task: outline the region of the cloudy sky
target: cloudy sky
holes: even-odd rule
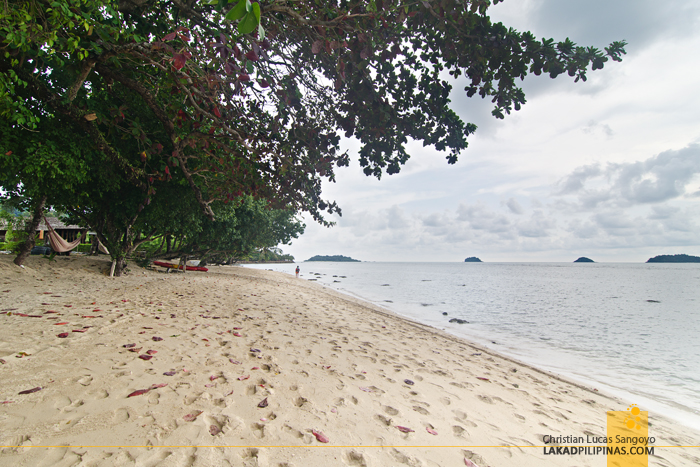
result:
[[[700,2],[689,0],[576,0],[508,0],[490,9],[492,18],[516,29],[532,31],[537,37],[570,38],[576,43],[602,48],[614,40],[628,40],[627,53],[622,63],[607,63],[603,71],[591,72],[587,83],[576,83],[564,76],[553,80],[543,76],[525,80],[524,88],[528,102],[522,110],[499,121],[490,116],[491,103],[480,99],[466,99],[459,82],[454,84],[453,107],[465,121],[476,123],[479,128],[456,166],[448,166],[443,155],[416,144],[410,146],[412,157],[400,174],[378,180],[364,176],[357,163],[338,171],[336,184],[324,184],[324,197],[336,200],[344,210],[335,227],[327,229],[306,218],[307,233],[282,249],[302,261],[314,255],[342,254],[366,261],[461,261],[471,255],[486,261],[572,261],[582,255],[601,262],[641,262],[656,254],[700,253]],[[355,142],[345,142],[352,154],[358,151]]]

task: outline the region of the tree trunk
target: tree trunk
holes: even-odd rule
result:
[[[22,266],[27,257],[30,255],[32,249],[35,245],[35,234],[43,213],[47,198],[45,194],[39,201],[35,207],[33,217],[26,227],[26,232],[27,236],[25,242],[21,244],[19,253],[14,260],[14,263],[19,266]]]
[[[98,255],[98,251],[99,241],[97,235],[93,235],[91,238],[91,246],[90,250],[89,255],[92,256]]]
[[[119,257],[114,260],[114,277],[119,277],[123,274],[124,270],[126,267],[126,258],[124,257]]]

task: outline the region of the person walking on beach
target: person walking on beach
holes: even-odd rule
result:
[[[296,272],[296,276],[298,279],[300,271],[300,267],[298,266],[297,265],[295,272]]]

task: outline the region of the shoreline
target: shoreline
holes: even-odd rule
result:
[[[110,263],[100,259],[67,257],[52,263],[32,256],[25,270],[19,271],[8,258],[0,257],[1,309],[18,308],[0,316],[0,376],[4,382],[0,391],[0,411],[0,465],[29,465],[79,458],[100,465],[114,465],[119,458],[150,465],[173,465],[190,458],[213,465],[322,465],[459,465],[465,458],[482,467],[507,465],[570,465],[571,457],[544,455],[541,446],[543,435],[605,435],[606,410],[625,410],[626,403],[448,333],[323,286],[285,274],[251,268],[215,267],[208,273],[164,274],[134,267],[127,277],[111,279],[103,275]],[[659,445],[697,446],[699,435],[660,417],[653,417],[651,432]],[[656,448],[662,465],[694,465],[700,457],[697,447]],[[606,456],[577,456],[579,465],[604,465]],[[123,346],[131,343],[155,353],[145,361]],[[42,390],[19,396],[18,392],[42,386]],[[57,337],[58,331],[69,331],[69,337]],[[96,445],[141,446],[101,448]],[[126,397],[141,388],[145,393]]]
[[[585,367],[570,367],[571,359],[577,357],[563,350],[547,348],[536,342],[530,342],[524,338],[493,330],[474,324],[465,327],[451,325],[434,318],[423,319],[415,313],[400,311],[404,305],[387,300],[374,299],[365,297],[345,285],[326,282],[319,278],[319,284],[368,302],[379,308],[386,309],[407,319],[425,324],[476,344],[495,353],[513,360],[561,377],[566,380],[591,388],[595,388],[613,397],[626,401],[630,401],[647,408],[655,414],[662,414],[670,420],[692,430],[700,430],[700,415],[691,406],[678,403],[668,398],[654,398],[643,391],[637,393],[626,388],[635,388],[634,383],[627,381],[625,387],[605,373],[598,374],[589,362],[578,362],[590,364]],[[323,276],[332,274],[329,270],[322,270]],[[391,277],[378,280],[392,283]],[[397,300],[396,296],[389,295],[385,297]],[[556,354],[556,358],[551,359],[552,353]],[[315,282],[315,275],[311,276]]]

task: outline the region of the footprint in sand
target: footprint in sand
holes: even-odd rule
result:
[[[249,448],[244,450],[240,455],[244,460],[246,466],[249,465],[261,465],[260,453],[259,449],[255,448]]]
[[[382,424],[386,426],[391,426],[392,422],[392,419],[380,414],[375,414],[374,419],[378,421]]]
[[[310,405],[308,400],[306,398],[299,396],[294,401],[294,405],[299,408],[303,408],[306,404]]]
[[[84,401],[80,399],[74,401],[69,405],[60,409],[64,412],[68,413],[73,411],[77,408],[83,405],[84,405]]]
[[[417,412],[423,415],[429,415],[430,413],[428,410],[422,407],[418,406],[413,406],[412,409]]]
[[[130,416],[127,410],[123,408],[119,408],[121,409],[114,410],[112,413],[112,423],[119,423],[127,421],[130,417]]]
[[[89,398],[94,399],[104,399],[108,397],[109,397],[109,393],[105,390],[104,389],[100,389],[88,393]]]
[[[363,454],[353,450],[344,453],[343,458],[344,463],[349,466],[356,467],[368,467],[368,464]]]
[[[157,392],[152,391],[149,393],[148,400],[149,404],[153,405],[157,405],[159,402],[160,394]]]
[[[458,425],[456,425],[452,427],[453,433],[455,437],[464,437],[464,433],[467,431],[464,428]]]
[[[390,415],[395,416],[399,414],[399,411],[396,409],[390,406],[382,406],[382,408],[384,411],[386,413]]]
[[[412,458],[400,451],[395,448],[393,448],[390,452],[391,455],[397,462],[411,466],[415,466],[422,465],[422,462],[416,458]]]
[[[90,375],[85,375],[83,376],[77,380],[78,383],[84,386],[89,386],[93,380],[93,377]]]
[[[197,393],[199,394],[190,395],[186,396],[183,402],[184,405],[190,405],[201,398],[202,394],[203,393]]]
[[[259,439],[263,439],[265,436],[265,425],[262,423],[256,422],[251,425],[251,429],[253,433],[254,436]]]

